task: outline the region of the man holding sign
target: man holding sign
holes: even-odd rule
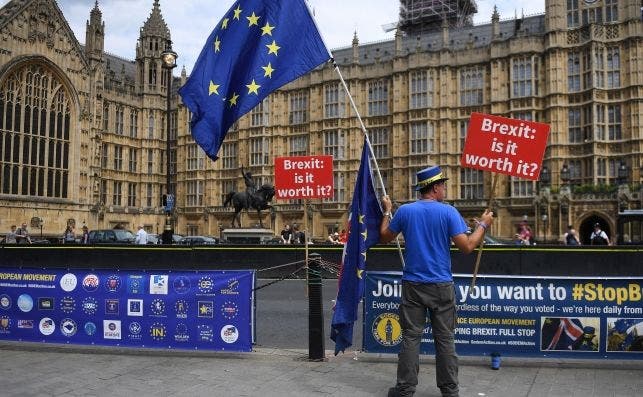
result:
[[[451,240],[464,253],[471,253],[482,241],[485,231],[493,222],[493,213],[487,210],[481,217],[478,228],[471,234],[467,235],[468,226],[455,208],[442,202],[446,196],[446,178],[438,165],[418,171],[416,188],[420,193],[421,199],[413,203],[402,205],[391,220],[392,201],[385,195],[381,201],[384,214],[380,228],[380,243],[386,243],[392,240],[401,232],[405,240],[404,263],[402,282],[402,302],[400,308],[400,319],[403,337],[398,362],[396,387],[389,389],[388,396],[410,396],[414,394],[418,381],[420,345],[428,311],[431,320],[436,352],[436,382],[443,396],[458,396],[458,364],[454,341],[456,321],[455,291],[451,269],[450,244]]]

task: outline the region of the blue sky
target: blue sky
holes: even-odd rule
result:
[[[349,46],[356,30],[361,43],[385,40],[393,37],[393,32],[384,32],[382,25],[396,23],[399,12],[399,0],[306,0],[314,11],[318,26],[327,44],[330,49]],[[233,0],[160,0],[161,12],[171,31],[174,49],[179,55],[178,63],[180,67],[184,65],[189,73],[207,37],[215,25],[234,2]],[[148,17],[153,5],[154,0],[99,0],[99,7],[102,12],[106,28],[105,50],[128,59],[134,59],[136,41],[139,36],[139,30]],[[544,0],[477,0],[478,12],[474,17],[474,23],[490,22],[493,6],[497,4],[501,19],[513,18],[516,13],[528,15],[544,12]],[[95,0],[57,0],[77,38],[82,44],[85,40],[85,25]],[[0,6],[5,5],[9,0],[0,0]]]

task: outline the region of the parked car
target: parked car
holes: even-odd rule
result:
[[[161,236],[157,234],[153,233],[148,233],[147,238],[147,243],[148,245],[152,245],[161,244]]]
[[[179,242],[180,245],[214,245],[218,244],[218,240],[214,238],[206,236],[187,236],[182,238]]]
[[[90,244],[103,244],[107,243],[116,244],[133,244],[135,241],[135,237],[131,231],[123,229],[100,229],[98,230],[93,230],[89,232],[89,240]]]

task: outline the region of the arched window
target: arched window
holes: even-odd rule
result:
[[[68,93],[64,90],[64,86],[51,71],[42,65],[29,65],[12,72],[0,87],[0,190],[1,194],[62,198],[68,198],[68,179],[71,120],[71,104]]]

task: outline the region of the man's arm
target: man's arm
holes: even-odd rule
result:
[[[382,208],[384,212],[382,220],[380,226],[380,243],[387,243],[393,240],[399,233],[392,232],[389,228],[391,217],[392,203],[389,196],[383,196],[381,200]]]
[[[469,236],[464,233],[452,237],[452,240],[458,249],[465,254],[471,253],[475,248],[479,246],[483,239],[486,230],[493,222],[493,211],[486,210],[482,215],[477,227]]]

